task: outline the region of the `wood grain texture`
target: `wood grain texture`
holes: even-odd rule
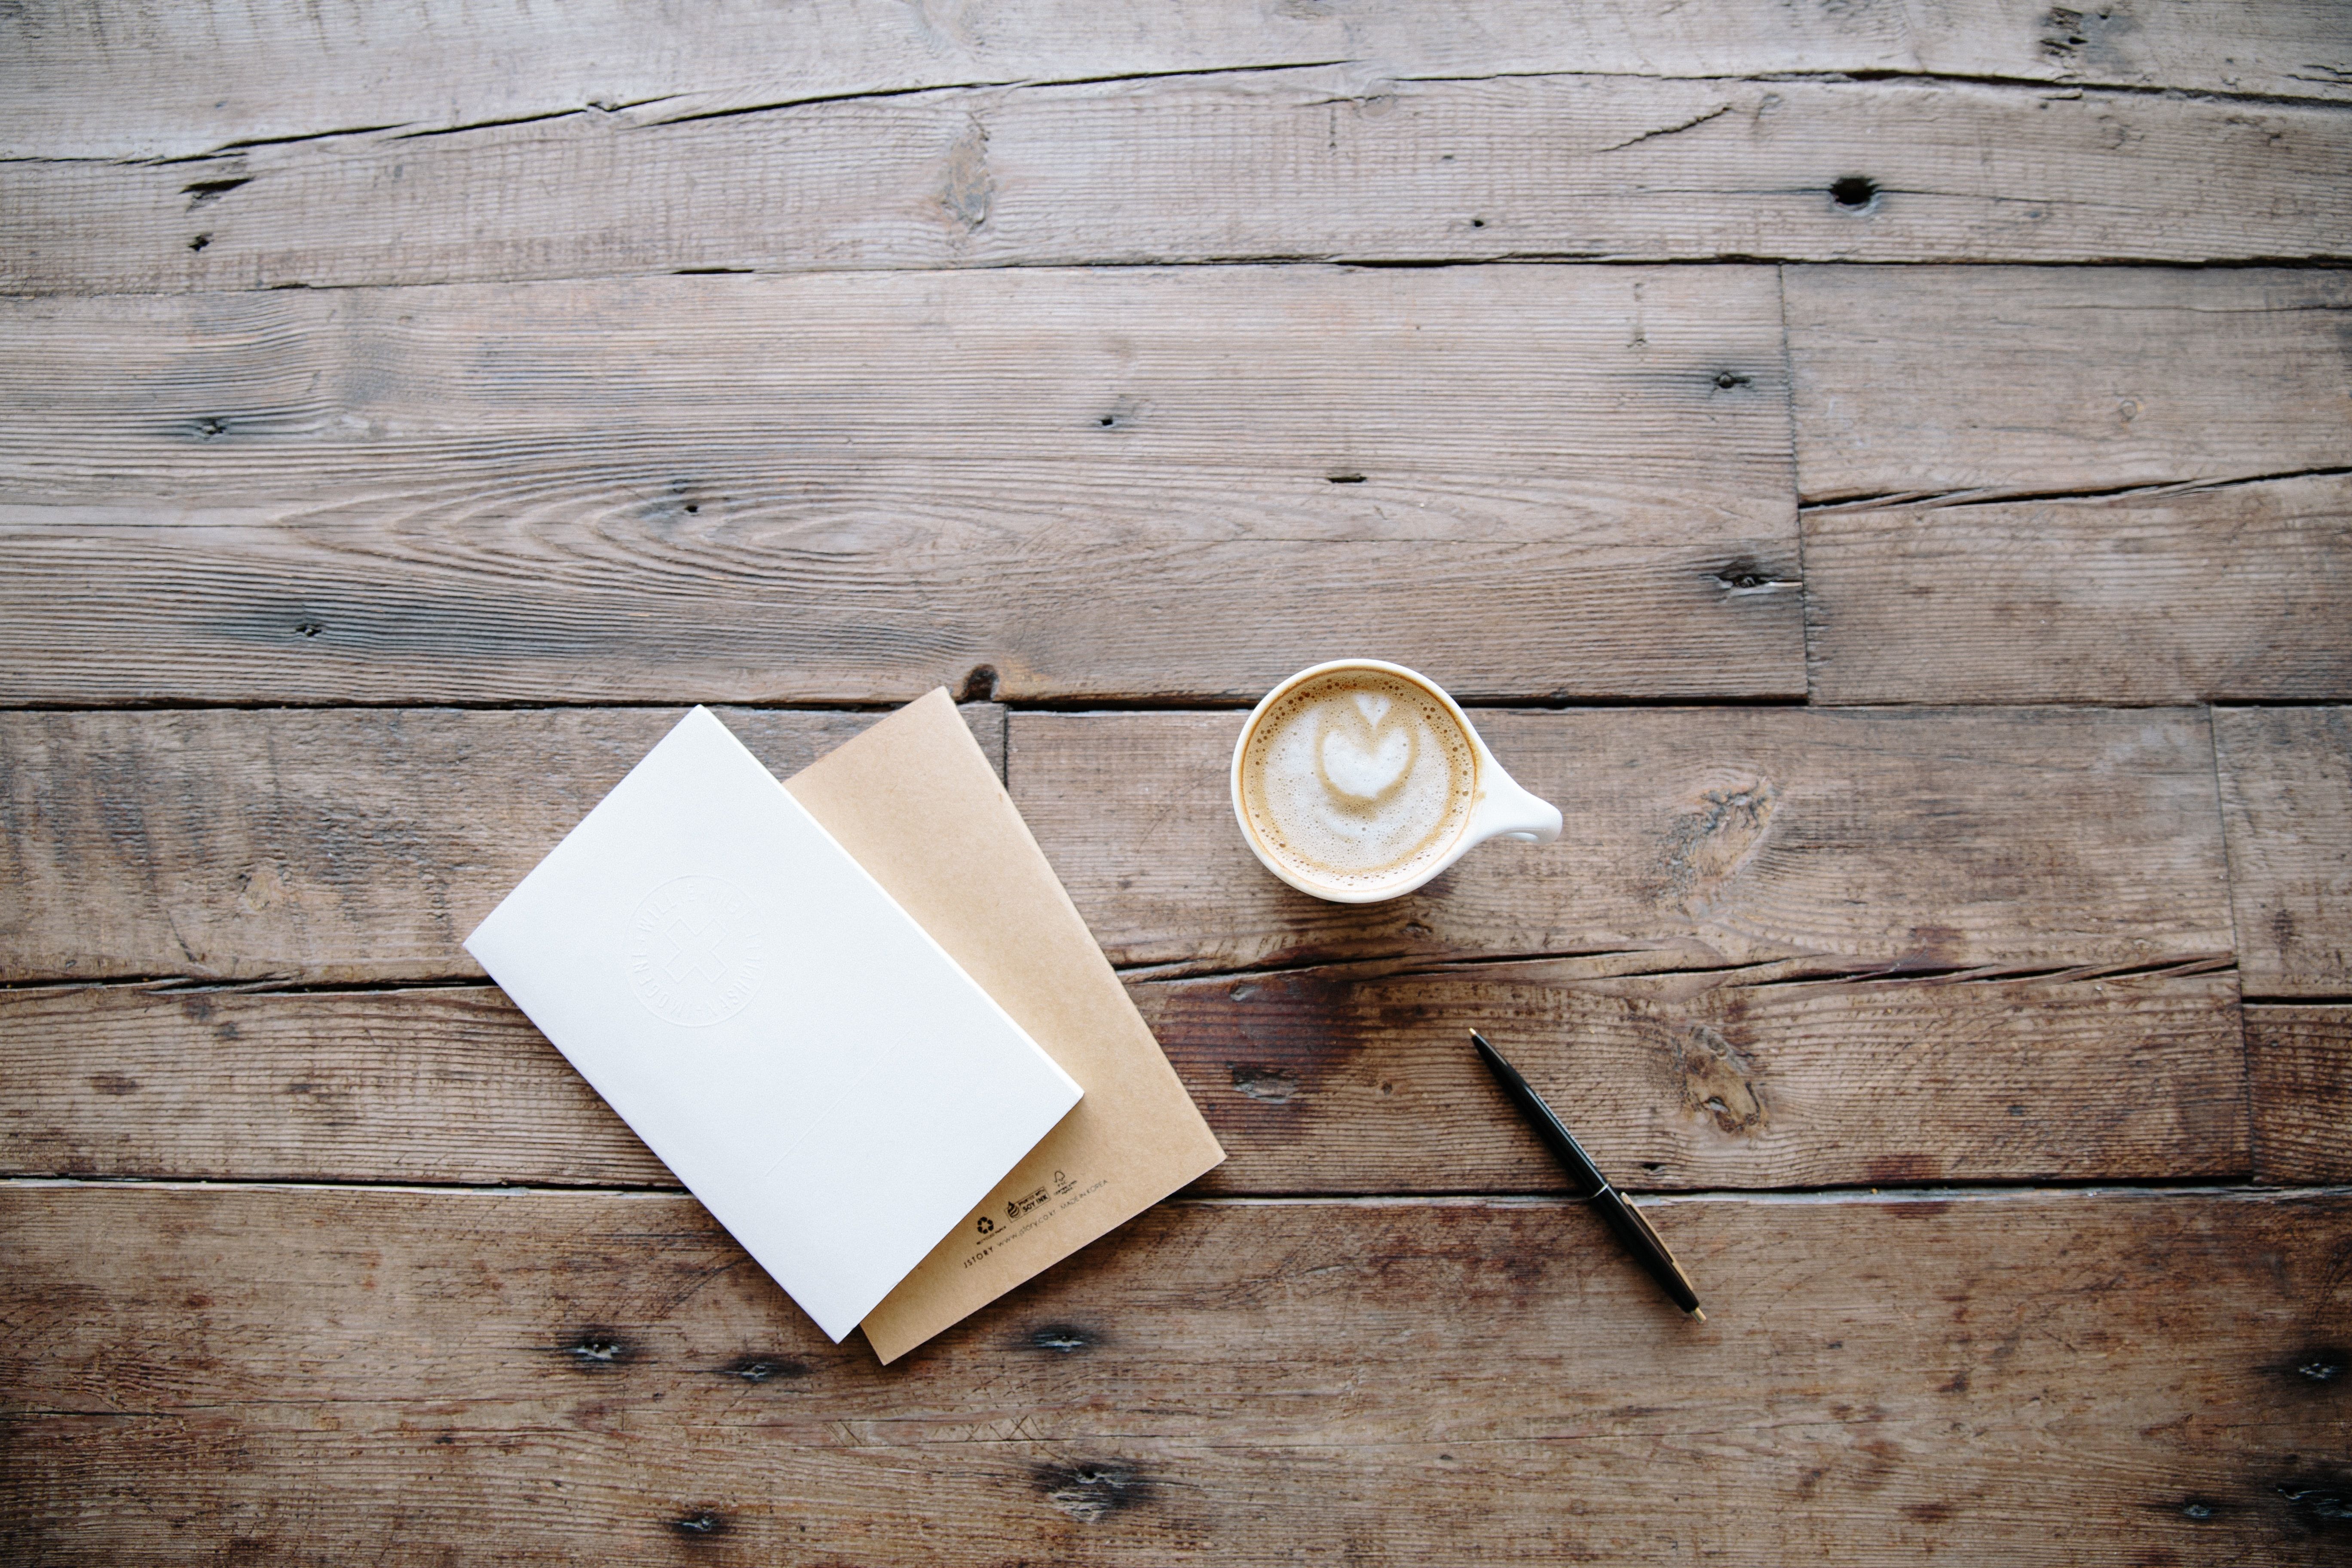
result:
[[[1360,959],[1578,955],[1584,973],[1780,962],[1795,972],[2167,964],[2232,951],[2211,751],[2203,714],[2173,710],[1626,710],[1481,714],[1480,729],[1515,776],[1565,809],[1570,830],[1559,847],[1486,846],[1420,894],[1374,906],[1335,906],[1293,892],[1257,867],[1234,827],[1224,775],[1239,713],[1007,714],[1007,787],[1114,963],[1205,970]],[[22,893],[0,910],[0,975],[15,982],[157,974],[327,983],[479,975],[457,942],[664,731],[669,710],[298,710],[0,713],[7,834],[0,877]],[[753,749],[782,773],[854,731],[856,716],[729,711]]]
[[[0,991],[0,1160],[11,1174],[454,1183],[677,1188],[681,1184],[499,991],[486,985],[341,994],[160,993],[117,986]]]
[[[2228,1177],[2248,1171],[2244,1072],[2234,980],[2224,974],[2095,975],[2003,982],[1927,980],[1746,984],[1743,974],[1597,980],[1567,977],[1577,966],[1539,963],[1369,976],[1341,969],[1134,984],[1138,1002],[1217,1129],[1230,1159],[1202,1185],[1212,1192],[1559,1192],[1565,1181],[1467,1047],[1466,1030],[1477,1026],[1531,1079],[1613,1180],[1633,1190],[1758,1188],[1954,1181]]]
[[[0,881],[12,890],[0,910],[0,976],[170,973],[360,981],[480,973],[457,944],[682,715],[674,709],[476,712],[271,710],[0,714]],[[879,714],[721,710],[732,731],[779,775],[793,773],[870,724]],[[1002,767],[1003,709],[972,703],[964,711],[983,748]]]
[[[2137,706],[2352,698],[2352,5],[2161,0],[1177,1],[1124,11],[1057,0],[0,0],[0,1561],[50,1563],[2310,1563],[2352,1553],[2352,710]],[[889,1369],[823,1339],[464,956],[457,941],[692,700],[740,702],[728,721],[782,773],[934,684],[981,698],[965,713],[1233,1157],[1220,1170]],[[1242,849],[1222,776],[1244,703],[1293,668],[1351,647],[1421,666],[1466,698],[1503,761],[1569,816],[1558,847],[1489,846],[1414,899],[1350,910],[1289,894]],[[1675,1315],[1578,1204],[1457,1042],[1472,1021],[1504,1041],[1646,1207],[1701,1284],[1709,1321]]]
[[[2216,710],[2214,724],[2242,975],[2247,995],[2343,997],[2352,994],[2352,709],[2313,708],[2287,710]]]
[[[1545,258],[1864,261],[2281,260],[2352,257],[2352,115],[2341,107],[1959,83],[1680,80],[1582,75],[1387,81],[1338,67],[841,100],[681,121],[666,103],[428,136],[386,132],[253,146],[192,162],[0,163],[0,289],[47,292],[141,292],[613,277],[685,269],[783,271],[1300,259],[1381,262]],[[1875,194],[1840,202],[1832,186],[1853,177]]]
[[[1809,510],[1802,515],[1810,680],[1814,700],[1833,703],[2101,701],[2158,703],[2222,700],[2325,700],[2352,697],[2352,477],[2336,474],[2175,492],[1979,504],[1922,504]]]
[[[2284,1184],[2352,1183],[2352,1005],[2258,1005],[2245,1009],[2245,1033],[2254,1131],[2255,1174],[2262,1181]]]
[[[1802,634],[1779,292],[1770,268],[1508,268],[1357,272],[1303,267],[856,277],[0,302],[12,345],[0,378],[0,701],[904,700],[987,666],[1003,698],[1254,698],[1339,643],[1450,667],[1464,697],[1801,695]]]
[[[1563,1182],[1463,1045],[1472,1023],[1506,1046],[1620,1183],[1633,1190],[1717,1189],[1901,1182],[2220,1178],[2250,1171],[2243,1063],[2231,977],[2219,974],[1748,985],[1728,979],[1566,981],[1536,963],[1420,975],[1311,972],[1232,981],[1133,982],[1131,991],[1231,1156],[1199,1189],[1221,1194],[1558,1192]],[[11,1174],[675,1186],[677,1183],[515,1009],[487,986],[341,994],[169,993],[110,986],[0,991],[0,1172]]]
[[[1234,0],[1187,0],[1118,16],[1057,0],[896,7],[772,7],[730,0],[664,15],[610,0],[568,6],[560,28],[523,0],[358,6],[195,3],[160,7],[114,0],[69,7],[26,7],[0,16],[0,156],[179,156],[361,124],[431,130],[659,100],[668,112],[709,113],[819,98],[973,83],[1050,80],[1350,61],[1385,76],[1562,72],[1724,77],[1790,72],[1933,73],[2346,100],[2352,98],[2352,37],[2330,0],[2287,0],[2228,10],[2176,0],[2074,11],[2032,0],[1880,0],[1796,10],[1764,0],[1667,11],[1626,0],[1572,7],[1496,0],[1475,5],[1261,6]]]
[[[1292,890],[1259,868],[1234,826],[1225,775],[1242,715],[1012,713],[1008,720],[1008,786],[1097,938],[1119,964],[1213,970],[1364,959],[1539,954],[1572,958],[1586,973],[1783,962],[1797,972],[2163,963],[2231,951],[2209,729],[2200,711],[1893,710],[1485,711],[1475,721],[1498,759],[1526,787],[1561,806],[1569,826],[1558,846],[1485,845],[1419,893],[1371,906],[1337,906]]]
[[[1801,492],[1809,502],[1960,491],[2032,495],[2286,474],[2352,466],[2352,380],[2347,380],[2347,330],[2352,327],[2352,272],[2252,268],[2214,271],[2039,268],[1896,269],[1794,268],[1784,275]]]
[[[1718,1552],[1770,1561],[2332,1562],[2343,1547],[2347,1411],[2336,1369],[2352,1321],[2340,1254],[2346,1197],[2133,1192],[1668,1201],[1650,1212],[1701,1284],[1709,1321],[1681,1321],[1578,1206],[1549,1202],[1186,1203],[1161,1207],[887,1370],[856,1342],[828,1346],[688,1198],[649,1194],[10,1186],[0,1192],[10,1462],[0,1483],[0,1547],[40,1562],[441,1561],[486,1550],[509,1562],[895,1562],[1277,1563],[1343,1549],[1356,1561],[1677,1561]]]

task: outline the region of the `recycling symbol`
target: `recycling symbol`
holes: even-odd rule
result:
[[[979,1233],[984,1236],[992,1232],[995,1227],[994,1223],[992,1218],[986,1215],[982,1215],[977,1222],[977,1228]]]

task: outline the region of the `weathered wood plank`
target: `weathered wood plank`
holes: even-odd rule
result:
[[[568,6],[562,28],[521,0],[443,5],[422,0],[393,20],[380,8],[195,4],[159,9],[126,4],[10,13],[0,28],[0,154],[56,156],[179,156],[362,123],[433,130],[656,102],[665,113],[708,114],[805,100],[961,85],[1087,79],[1360,60],[1369,71],[1467,76],[1541,69],[1709,77],[1772,71],[1918,69],[1908,17],[1885,4],[1790,14],[1764,0],[1724,5],[1695,18],[1625,1],[1569,9],[1520,0],[1430,8],[1387,3],[1342,8],[1269,7],[1230,0],[1183,0],[1118,16],[1062,0],[934,5],[926,10],[847,6],[776,7],[724,0],[670,16],[610,1]],[[2278,47],[2256,33],[2303,33],[2312,17],[2236,17],[2228,36],[2248,58]],[[2005,53],[2037,76],[2068,69],[2025,41],[2036,29],[2021,16],[2008,20]],[[2334,98],[2339,89],[2278,72],[2286,93]],[[2068,74],[2102,80],[2108,67],[2092,58]],[[2324,31],[2293,53],[2327,56]]]
[[[152,993],[113,987],[0,992],[0,1161],[12,1174],[562,1184],[677,1187],[678,1182],[498,989],[473,986],[354,994]]]
[[[1742,978],[1567,979],[1575,966],[1540,963],[1367,977],[1339,970],[1134,984],[1137,998],[1231,1156],[1203,1186],[1217,1192],[1559,1192],[1564,1178],[1493,1089],[1465,1036],[1475,1026],[1507,1051],[1617,1181],[1634,1189],[1716,1189],[1989,1180],[2227,1177],[2248,1171],[2243,1062],[2233,978],[2214,973],[1969,983],[1935,980],[1747,984]]]
[[[2352,1182],[2352,1005],[2259,1006],[2245,1008],[2245,1031],[2254,1134],[2255,1173],[2259,1180],[2285,1184]]]
[[[1369,906],[1331,905],[1289,889],[1259,868],[1234,826],[1225,778],[1240,714],[1010,714],[1008,785],[1093,931],[1119,964],[1216,969],[1405,955],[1583,954],[1586,973],[1790,961],[1805,969],[2025,969],[2163,963],[2231,951],[2209,730],[2201,711],[1717,710],[1479,714],[1479,728],[1515,778],[1563,808],[1568,830],[1557,847],[1486,846],[1417,895]]]
[[[1752,985],[1731,981],[1562,981],[1538,964],[1421,975],[1313,972],[1233,981],[1133,982],[1133,994],[1231,1155],[1202,1188],[1225,1194],[1559,1191],[1559,1171],[1499,1100],[1461,1035],[1473,1023],[1511,1050],[1618,1179],[1633,1189],[1722,1189],[1889,1182],[2242,1177],[2251,1168],[2235,985],[2227,974]],[[476,987],[351,994],[163,993],[101,987],[0,992],[0,1171],[10,1174],[676,1186],[676,1182],[497,991]]]
[[[178,156],[363,123],[430,130],[658,100],[671,112],[709,113],[815,98],[986,82],[1035,81],[1351,61],[1376,76],[1462,76],[1561,71],[1700,77],[1815,72],[1950,74],[2344,100],[2352,97],[2352,45],[2341,10],[2324,0],[2225,8],[2179,3],[2074,11],[2027,0],[1911,5],[1878,0],[1793,11],[1770,0],[1665,10],[1634,0],[1569,7],[1505,0],[1466,5],[1265,6],[1229,0],[1188,0],[1119,16],[1050,0],[909,9],[714,3],[668,16],[618,3],[570,5],[559,28],[523,1],[342,8],[276,3],[26,7],[0,16],[0,156]]]
[[[359,981],[479,973],[457,944],[678,719],[677,710],[375,712],[291,710],[0,714],[0,883],[12,890],[0,911],[0,978],[171,973]],[[879,714],[723,710],[729,726],[779,775],[793,772],[869,725]],[[964,709],[976,737],[1002,770],[1004,710],[990,703]]]
[[[1340,643],[1440,664],[1467,697],[1797,695],[1804,683],[1780,293],[1770,268],[1505,268],[1366,272],[1291,268],[824,278],[0,303],[12,348],[0,371],[0,701],[902,700],[988,666],[1005,698],[1248,698]]]
[[[1344,1551],[1355,1560],[1750,1561],[2321,1562],[2341,1555],[2347,1417],[2339,1377],[2348,1320],[2339,1249],[2352,1210],[2343,1195],[2087,1193],[1672,1201],[1651,1211],[1702,1286],[1709,1321],[1680,1321],[1580,1208],[1549,1202],[1194,1203],[1163,1206],[887,1370],[856,1342],[830,1347],[688,1199],[589,1194],[41,1187],[0,1190],[10,1269],[0,1287],[10,1460],[0,1484],[0,1545],[42,1562],[446,1560],[669,1562],[689,1548],[720,1561],[1274,1563]]]
[[[1922,504],[1811,510],[1802,515],[1810,680],[1815,700],[1838,703],[2099,701],[2156,703],[2223,700],[2318,700],[2352,698],[2352,477],[2334,474],[2189,491],[1981,504]]]
[[[2255,996],[2344,996],[2352,994],[2352,709],[2216,710],[2214,728],[2241,968],[2245,994]]]
[[[1735,258],[1843,261],[2284,260],[2352,256],[2352,115],[2340,107],[1952,83],[1680,80],[1584,75],[1383,81],[1341,67],[835,100],[683,121],[663,104],[425,137],[384,132],[245,148],[193,162],[0,163],[0,289],[49,292],[144,292],[626,276],[688,268],[781,271],[1256,260],[1453,261],[1530,257],[1671,260]]]
[[[2158,964],[2228,953],[2232,943],[2210,736],[2202,712],[2170,710],[1626,710],[1481,714],[1480,728],[1517,778],[1566,809],[1569,835],[1555,847],[1490,845],[1418,895],[1374,906],[1335,906],[1293,892],[1257,867],[1234,828],[1224,775],[1239,713],[1008,714],[1008,787],[1114,962],[1211,970],[1332,960],[1586,954],[1580,973],[1790,961],[1802,971]],[[7,832],[0,879],[21,894],[0,907],[0,978],[26,981],[163,974],[348,983],[479,974],[457,942],[661,733],[670,711],[343,710],[0,713]],[[856,716],[730,711],[755,749],[782,772],[851,731]]]
[[[2337,270],[1976,268],[1933,271],[1800,268],[1784,276],[1801,492],[1811,501],[1962,490],[2036,494],[2276,475],[2352,466],[2352,399],[2344,376],[2344,333],[2352,327],[2352,274]]]

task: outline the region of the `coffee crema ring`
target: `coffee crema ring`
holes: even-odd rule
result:
[[[1341,669],[1301,685],[1260,716],[1244,750],[1243,795],[1251,827],[1265,848],[1303,879],[1323,886],[1362,889],[1409,877],[1447,851],[1466,826],[1475,796],[1476,765],[1471,739],[1441,699],[1413,682],[1376,670]]]

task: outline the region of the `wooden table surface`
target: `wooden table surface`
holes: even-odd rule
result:
[[[1058,0],[32,0],[0,22],[0,1557],[39,1563],[2308,1563],[2352,1558],[2352,9],[2341,2],[1595,0],[1180,0],[1121,10]],[[936,684],[952,688],[1045,849],[1232,1155],[1212,1176],[892,1367],[823,1339],[501,997],[458,941],[688,702],[711,702],[782,773]],[[1246,856],[1221,776],[1244,710],[1293,668],[1357,652],[1418,666],[1464,698],[1504,763],[1568,816],[1556,847],[1489,847],[1417,896],[1359,910],[1295,896]],[[1474,1023],[1513,1051],[1686,1260],[1710,1310],[1682,1321],[1576,1204],[1460,1042]]]

